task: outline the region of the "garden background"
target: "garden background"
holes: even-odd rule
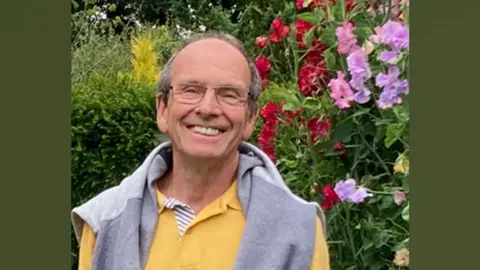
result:
[[[108,187],[117,184],[138,165],[153,148],[166,138],[159,133],[155,123],[155,88],[162,66],[182,40],[196,32],[215,30],[227,32],[241,39],[255,62],[263,81],[260,116],[251,142],[262,148],[276,163],[288,186],[301,197],[319,202],[325,211],[332,269],[408,269],[409,219],[409,121],[408,98],[409,34],[408,1],[392,0],[329,0],[237,1],[175,0],[155,1],[151,0],[109,1],[96,0],[72,1],[72,74],[72,207],[84,202]],[[78,244],[72,234],[72,270],[77,268]]]

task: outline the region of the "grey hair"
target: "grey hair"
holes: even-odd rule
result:
[[[242,42],[233,36],[222,32],[211,31],[203,33],[196,34],[187,39],[170,58],[162,70],[157,89],[157,95],[161,96],[164,104],[166,105],[168,100],[171,84],[171,74],[172,64],[179,52],[187,46],[195,42],[207,39],[217,39],[225,42],[231,45],[240,51],[245,58],[249,66],[251,79],[250,83],[248,105],[250,115],[257,113],[259,96],[262,88],[261,81],[258,71],[254,63],[248,54]]]

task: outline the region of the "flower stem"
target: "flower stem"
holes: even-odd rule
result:
[[[390,177],[393,181],[393,177],[388,168],[383,160],[375,150],[376,149],[372,148],[363,135],[359,132],[359,134],[364,143],[371,151],[379,161],[381,165],[384,169],[385,171]]]

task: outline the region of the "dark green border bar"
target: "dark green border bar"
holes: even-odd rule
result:
[[[2,1],[0,3],[0,89],[0,239],[0,269],[46,269],[53,270],[70,268],[70,222],[69,218],[70,204],[70,95],[70,1],[61,0]]]
[[[411,6],[411,171],[410,187],[412,192],[411,216],[411,269],[478,269],[478,244],[480,240],[478,212],[480,183],[479,169],[480,137],[480,111],[478,107],[480,95],[479,83],[480,77],[478,65],[480,52],[478,33],[480,33],[478,17],[479,3],[472,1],[462,1],[454,2],[446,0],[430,1],[419,1],[413,0]]]

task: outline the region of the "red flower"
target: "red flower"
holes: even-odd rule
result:
[[[273,142],[265,144],[261,145],[260,144],[260,149],[274,162],[276,162],[277,158],[275,152],[275,146]]]
[[[277,135],[276,124],[271,122],[266,122],[260,131],[258,141],[260,145],[264,145],[269,144],[276,135]]]
[[[340,202],[340,199],[336,193],[333,189],[331,185],[326,185],[323,189],[323,193],[325,197],[321,204],[322,209],[326,211],[331,209],[333,206],[334,205]]]
[[[304,44],[303,38],[306,32],[308,32],[314,25],[306,21],[301,20],[297,20],[295,25],[296,29],[296,39],[299,44],[299,48],[301,49],[305,49],[306,47],[305,42]]]
[[[270,116],[264,119],[265,123],[260,132],[258,137],[258,141],[260,149],[266,153],[274,163],[277,159],[275,153],[275,144],[274,139],[277,134],[277,126],[278,120],[275,118],[271,118],[271,114]],[[264,108],[265,109],[266,105]]]
[[[273,20],[271,24],[272,28],[273,28],[273,32],[271,33],[269,38],[271,42],[275,42],[276,43],[280,42],[281,39],[287,37],[290,31],[290,28],[284,24],[283,20],[280,18],[276,18],[278,19]]]
[[[332,126],[330,117],[323,121],[319,118],[314,118],[309,121],[307,126],[310,133],[311,139],[314,144],[319,138],[323,138],[327,137],[330,131]]]
[[[261,36],[260,36],[255,39],[255,44],[258,48],[263,49],[267,45],[269,41],[267,37]]]
[[[284,113],[283,111],[285,118],[285,124],[288,125],[292,124],[295,118],[301,114],[302,110],[303,109],[299,107],[298,109],[297,107],[295,111],[289,110],[284,110]],[[281,104],[283,110],[285,107],[285,102],[284,100]]]
[[[255,65],[259,73],[259,75],[262,81],[262,87],[265,87],[268,82],[268,74],[271,68],[271,64],[267,57],[263,56],[259,56],[256,60]]]
[[[260,114],[260,115],[264,120],[266,122],[274,122],[277,120],[277,116],[280,112],[280,107],[279,109],[278,105],[273,102],[269,102],[261,109]]]
[[[345,146],[341,143],[340,142],[336,142],[334,146],[334,151],[341,151],[345,150]]]
[[[303,9],[303,4],[304,0],[296,0],[296,6],[297,10],[299,10]]]
[[[299,72],[298,77],[298,84],[300,91],[303,95],[307,97],[324,90],[327,83],[328,73],[324,61],[321,61],[315,66],[308,63],[302,66]]]

